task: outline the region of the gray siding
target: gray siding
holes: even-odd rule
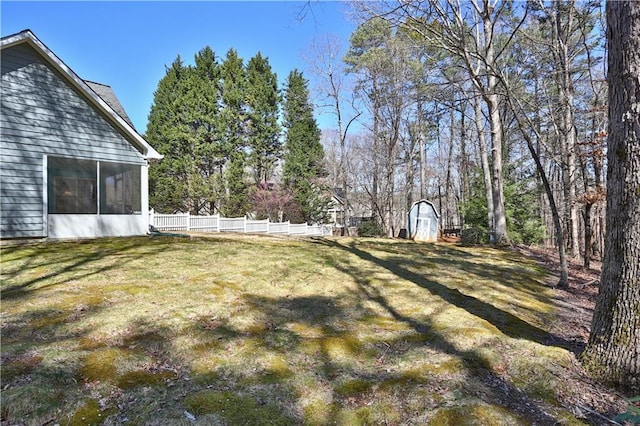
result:
[[[142,165],[146,163],[143,157],[120,132],[59,74],[32,48],[24,43],[3,50],[1,56],[0,163],[0,236],[4,238],[19,237],[37,237],[46,235],[46,225],[43,221],[43,156],[47,155],[132,163]]]

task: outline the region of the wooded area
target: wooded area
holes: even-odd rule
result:
[[[593,256],[602,256],[604,232],[604,144],[606,136],[606,92],[604,56],[603,9],[599,2],[573,2],[435,1],[419,2],[358,3],[351,8],[360,23],[344,57],[358,102],[354,109],[349,88],[342,91],[342,103],[335,102],[334,112],[344,123],[347,109],[363,125],[345,139],[340,126],[333,133],[325,132],[325,146],[332,161],[332,186],[343,187],[351,204],[368,200],[372,214],[382,223],[388,235],[396,235],[404,223],[404,214],[418,198],[432,199],[441,210],[443,228],[461,227],[478,229],[473,235],[483,241],[560,244],[572,256],[583,256],[586,267]],[[323,93],[330,98],[340,98],[329,90],[334,67],[314,67],[324,78]],[[327,42],[324,52],[328,57],[332,50]],[[327,64],[327,58],[314,62]]]

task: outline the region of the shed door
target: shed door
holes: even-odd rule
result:
[[[420,212],[417,218],[416,234],[415,239],[419,241],[430,241],[431,217],[429,217],[424,213]]]

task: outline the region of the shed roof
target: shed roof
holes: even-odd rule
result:
[[[413,203],[411,210],[415,206],[422,203],[425,203],[431,206],[437,217],[439,218],[439,213],[435,206],[432,202],[425,199],[421,199]]]
[[[28,29],[15,34],[0,38],[0,49],[8,48],[19,44],[26,43],[32,47],[74,87],[87,97],[90,102],[110,121],[125,134],[132,144],[139,148],[145,159],[159,159],[163,158],[136,130],[113,91],[109,86],[83,80]]]

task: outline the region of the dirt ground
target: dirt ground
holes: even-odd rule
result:
[[[584,270],[581,258],[569,259],[569,289],[556,289],[557,316],[548,331],[557,338],[564,341],[564,346],[569,348],[578,359],[588,340],[591,321],[598,291],[602,262],[592,260],[590,270]],[[627,405],[623,395],[592,380],[585,372],[577,360],[571,367],[560,373],[560,378],[566,385],[566,394],[561,395],[563,405],[571,409],[578,417],[586,418],[593,424],[619,424],[611,420],[617,415],[627,410]],[[534,258],[546,266],[550,273],[548,285],[554,288],[558,282],[560,267],[557,253],[553,248],[548,249],[525,247],[515,247],[514,249],[528,257]],[[551,346],[556,342],[550,341]]]

